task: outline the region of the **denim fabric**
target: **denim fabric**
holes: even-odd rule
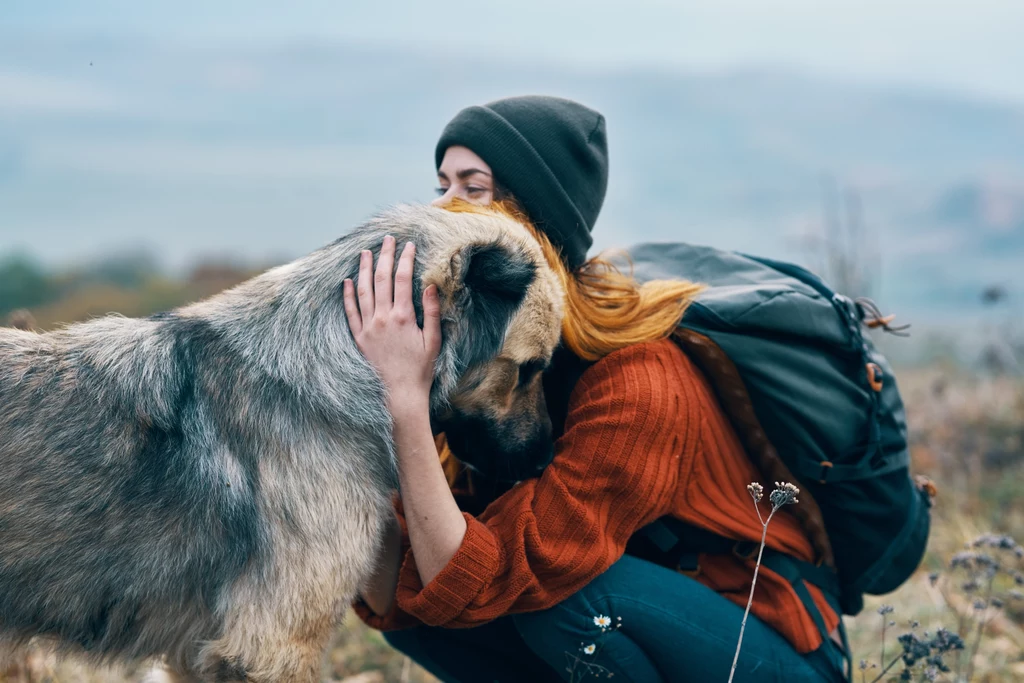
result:
[[[473,629],[418,628],[385,634],[386,640],[446,683],[579,681],[598,680],[613,674],[616,681],[700,683],[728,680],[744,610],[693,579],[637,558],[625,556],[590,584],[555,607],[543,611],[509,616]],[[807,682],[844,682],[842,653],[830,640],[811,655],[801,655],[773,629],[750,614],[734,681],[738,683]],[[612,627],[604,632],[593,620],[599,616],[611,617]],[[592,655],[586,652],[589,645],[595,646]]]

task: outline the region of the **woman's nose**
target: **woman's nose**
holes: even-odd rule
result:
[[[453,185],[446,190],[442,195],[434,199],[431,203],[433,206],[442,207],[450,203],[451,201],[457,193],[455,186]]]

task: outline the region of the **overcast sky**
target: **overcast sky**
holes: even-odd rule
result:
[[[140,36],[189,41],[289,41],[313,38],[357,42],[380,47],[429,47],[465,55],[466,78],[486,77],[472,69],[480,53],[512,59],[552,60],[592,69],[641,65],[700,70],[743,67],[784,67],[829,76],[924,86],[1024,102],[1024,0],[629,0],[444,0],[440,2],[364,0],[262,0],[1,0],[0,5],[0,36],[43,34]]]

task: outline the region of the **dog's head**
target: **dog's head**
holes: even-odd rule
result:
[[[496,480],[515,480],[538,474],[552,457],[552,429],[540,377],[550,362],[561,333],[564,293],[558,277],[546,260],[540,245],[521,222],[500,213],[472,211],[445,217],[449,247],[431,252],[449,255],[445,261],[425,265],[421,285],[437,284],[441,295],[443,331],[447,342],[438,363],[436,392],[443,392],[447,398],[434,411],[435,430],[444,431],[453,453],[468,466]],[[455,387],[444,387],[444,377],[459,376]]]
[[[236,324],[221,326],[228,333],[252,337],[254,328],[264,324],[272,341],[257,355],[269,373],[305,389],[307,396],[316,396],[309,386],[332,398],[327,406],[342,405],[359,419],[385,430],[390,426],[386,415],[379,415],[379,379],[355,345],[345,322],[341,296],[343,278],[357,278],[361,250],[371,249],[376,263],[385,234],[395,237],[400,251],[407,240],[416,243],[413,300],[418,322],[422,324],[422,292],[427,286],[437,285],[441,307],[442,342],[431,392],[431,417],[435,430],[445,432],[454,455],[462,462],[497,479],[517,479],[536,474],[552,457],[552,430],[540,379],[560,339],[565,290],[539,243],[524,223],[504,212],[478,207],[465,207],[460,211],[428,206],[405,205],[380,213],[347,235],[307,257],[272,270],[220,297],[222,303],[193,305],[194,313],[233,320]],[[374,401],[353,402],[346,385],[365,384]],[[253,301],[270,303],[255,308],[266,320],[254,314]],[[315,330],[315,334],[295,335],[294,330]]]

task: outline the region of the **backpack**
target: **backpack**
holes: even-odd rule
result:
[[[681,278],[708,285],[686,312],[673,338],[709,379],[747,451],[768,481],[789,481],[801,488],[800,503],[786,507],[800,519],[820,558],[814,565],[767,550],[762,565],[789,578],[823,631],[823,622],[800,579],[806,579],[823,590],[838,614],[856,615],[863,609],[863,594],[881,595],[897,589],[919,566],[929,537],[932,484],[911,478],[904,407],[891,368],[865,331],[872,326],[899,333],[868,299],[853,300],[832,290],[819,277],[793,264],[700,246],[647,243],[628,250],[637,281]],[[688,526],[672,518],[663,518],[636,533],[626,551],[685,570],[686,558],[701,552],[756,552],[756,548]]]

